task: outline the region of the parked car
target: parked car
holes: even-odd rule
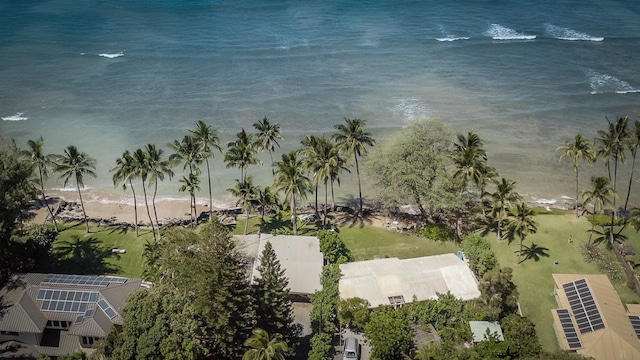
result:
[[[359,360],[360,358],[360,346],[357,339],[353,337],[349,337],[345,339],[343,355],[343,359],[345,360],[350,359],[355,359]]]

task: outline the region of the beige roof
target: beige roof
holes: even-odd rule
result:
[[[320,251],[318,238],[309,236],[298,236],[262,234],[258,240],[258,235],[247,235],[245,240],[250,242],[254,241],[259,241],[259,246],[255,259],[252,274],[253,279],[259,277],[259,273],[257,269],[260,263],[260,257],[268,240],[270,242],[282,267],[285,271],[285,275],[289,281],[289,288],[291,293],[300,294],[311,294],[322,288],[320,280],[324,263],[324,257]]]
[[[340,264],[342,275],[339,284],[340,297],[344,299],[358,297],[369,301],[372,307],[390,303],[389,297],[403,296],[405,303],[413,301],[414,295],[417,300],[436,299],[438,293],[446,294],[450,292],[457,297],[466,300],[479,297],[480,293],[475,277],[467,265],[454,254],[445,254],[440,255],[401,260],[397,258],[378,259]]]
[[[617,293],[606,275],[555,274],[554,274],[552,275],[556,284],[556,299],[560,308],[567,309],[575,320],[569,301],[564,291],[563,284],[585,279],[605,325],[603,329],[582,333],[576,328],[577,332],[582,344],[582,348],[576,351],[580,354],[598,359],[615,359],[619,360],[640,359],[640,342],[628,318],[630,314],[626,312],[624,307]],[[565,350],[569,349],[557,317],[553,310],[554,324],[561,345]]]
[[[32,300],[25,292],[21,292],[20,300],[16,303],[6,302],[4,305],[9,307],[5,315],[1,318],[0,325],[0,330],[3,331],[34,333],[41,333],[46,326],[47,320],[43,314],[38,309]]]

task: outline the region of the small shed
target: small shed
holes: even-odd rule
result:
[[[470,328],[473,334],[473,339],[474,343],[477,343],[486,340],[487,330],[491,334],[496,334],[499,341],[504,341],[504,337],[500,326],[498,322],[492,321],[469,321]]]

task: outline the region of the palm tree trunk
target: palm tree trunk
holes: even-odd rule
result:
[[[315,184],[315,211],[316,217],[318,214],[318,189],[319,181],[316,181]]]
[[[194,198],[192,194],[190,194],[190,223],[191,228],[194,228]]]
[[[144,178],[143,180],[143,189],[145,204],[149,220],[151,225],[154,241],[157,241],[156,233],[155,228],[151,215],[150,210],[148,204],[146,189],[146,187],[144,183]]]
[[[325,194],[324,213],[323,226],[326,225],[327,220],[327,216],[328,198],[328,179],[329,178],[325,177]]]
[[[156,224],[156,228],[158,236],[159,239],[160,237],[160,229],[155,202],[156,197],[157,193],[157,182],[158,184],[157,178],[156,181],[154,183],[154,193],[152,198],[152,202]]]
[[[134,226],[136,234],[136,237],[139,237],[138,218],[137,207],[137,203],[136,194],[131,179],[129,179],[130,188],[132,189],[134,205]]]
[[[196,228],[198,224],[198,222],[197,205],[195,193],[192,194],[193,212],[193,221],[195,225]]]
[[[613,228],[615,221],[617,211],[616,204],[616,197],[614,194],[613,198],[613,211],[611,217],[610,239],[610,243],[613,248],[614,243]],[[618,153],[616,152],[614,159],[615,159],[614,170],[614,175],[613,188],[615,194],[616,191],[617,177],[618,157]]]
[[[521,262],[520,259],[522,254],[523,248],[523,243],[524,239],[522,231],[520,231],[520,250],[518,254],[518,266]]]
[[[245,212],[246,216],[246,220],[244,230],[244,235],[246,235],[248,231],[249,217],[249,209],[247,205],[247,208]]]
[[[86,233],[89,233],[89,229],[88,220],[84,206],[83,201],[81,194],[80,187],[78,183],[78,179],[76,175],[76,184],[80,201],[81,202],[81,206],[83,213],[84,220],[86,227]]]
[[[292,194],[291,207],[292,205],[292,223],[294,235],[297,235],[297,220],[296,207],[295,194],[295,190]]]
[[[635,165],[637,149],[637,146],[636,149],[633,153],[632,167],[628,186],[628,189],[625,202],[624,209],[625,213],[627,211],[631,190]]]
[[[356,167],[357,178],[358,182],[359,194],[359,212],[358,214],[362,215],[363,209],[363,203],[361,186],[361,182],[360,177],[358,159],[357,154],[358,153],[354,154]]]
[[[592,225],[589,239],[588,243],[591,244],[592,240],[593,232],[595,225],[596,211],[596,209],[597,211],[595,203],[594,206],[592,218]]]
[[[330,182],[331,180],[331,188],[332,206],[332,212],[335,208],[335,204],[334,189],[334,179],[332,175]]]
[[[51,216],[55,228],[57,232],[59,232],[59,228],[51,207],[49,205],[46,199],[46,198],[44,190],[43,175],[42,170],[43,169],[39,168],[40,178],[41,189],[42,195],[42,199],[46,206]]]
[[[575,168],[576,178],[576,195],[575,202],[576,214],[576,218],[580,217],[579,216],[578,208],[579,188],[579,172],[578,167]]]
[[[212,211],[213,213],[212,206],[212,192],[211,181],[210,168],[208,160],[208,158],[205,158],[206,163],[208,180],[209,200],[209,221],[213,220],[212,219]]]

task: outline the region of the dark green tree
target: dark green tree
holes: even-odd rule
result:
[[[320,230],[317,235],[320,245],[320,251],[322,252],[325,259],[328,263],[335,264],[339,264],[352,261],[353,257],[350,251],[341,239],[338,233],[334,231],[324,230]]]
[[[311,186],[311,180],[305,175],[302,161],[298,156],[298,152],[294,151],[287,154],[283,154],[281,160],[275,163],[276,169],[276,174],[274,186],[278,191],[283,191],[285,196],[285,201],[289,200],[292,213],[292,223],[294,235],[297,235],[297,214],[296,197],[304,199]]]
[[[533,219],[534,215],[533,209],[529,208],[525,202],[521,202],[516,205],[516,207],[509,210],[509,217],[507,221],[507,229],[511,238],[513,233],[520,238],[520,249],[518,252],[518,264],[521,264],[520,257],[523,253],[524,246],[523,243],[525,239],[529,234],[533,234],[537,232],[538,223]]]
[[[154,184],[154,191],[152,199],[152,202],[158,235],[158,239],[160,236],[160,229],[155,202],[158,186],[158,182],[164,180],[165,176],[171,178],[174,174],[171,168],[171,162],[163,157],[164,151],[161,149],[156,148],[155,144],[148,144],[146,147],[146,166],[148,177],[148,181],[149,185]]]
[[[258,194],[258,189],[253,183],[253,178],[250,176],[241,181],[236,178],[236,186],[233,188],[227,189],[236,199],[236,206],[240,206],[245,213],[246,219],[244,230],[244,234],[247,234],[251,211],[255,203],[255,200]]]
[[[191,173],[187,176],[184,176],[178,181],[182,184],[179,189],[180,192],[188,192],[190,196],[190,214],[192,227],[197,226],[198,222],[198,217],[196,203],[196,194],[200,189],[200,179],[195,173]]]
[[[65,149],[64,154],[57,156],[55,169],[54,171],[61,174],[61,176],[64,180],[63,187],[68,184],[70,179],[74,179],[80,201],[87,234],[89,231],[89,225],[81,193],[81,187],[84,187],[84,177],[87,176],[96,177],[95,168],[96,170],[96,160],[85,153],[81,152],[74,146],[70,145]]]
[[[147,188],[147,181],[151,170],[146,152],[142,149],[138,149],[132,154],[133,162],[132,166],[134,174],[133,177],[141,180],[142,184],[145,206],[154,239],[154,241],[157,240],[157,235],[155,230],[155,226],[151,215],[150,208],[148,203]]]
[[[401,308],[397,310],[387,306],[380,306],[371,313],[369,322],[365,328],[365,335],[372,347],[372,352],[373,358],[381,360],[393,360],[402,359],[411,355],[413,348],[411,321],[409,319],[406,312]]]
[[[271,187],[267,186],[263,188],[256,185],[255,194],[253,201],[253,206],[259,209],[261,218],[260,221],[259,234],[261,234],[264,228],[265,219],[266,211],[270,209],[273,210],[277,210],[280,206],[278,197],[277,193],[272,191]]]
[[[467,138],[462,134],[457,134],[458,142],[454,143],[453,157],[453,161],[457,168],[454,177],[460,179],[461,183],[461,192],[467,190],[469,183],[474,184],[479,190],[481,186],[482,175],[486,172],[487,164],[487,157],[483,141],[475,132],[468,132]]]
[[[483,276],[488,271],[497,266],[497,260],[491,248],[491,245],[487,239],[477,234],[470,234],[465,236],[462,242],[462,247],[464,255],[469,261],[470,268],[479,276]]]
[[[280,334],[289,347],[293,347],[296,336],[293,325],[293,311],[291,302],[289,298],[288,279],[285,274],[285,270],[282,268],[271,243],[268,241],[259,259],[260,263],[258,266],[259,277],[254,279],[255,283],[254,287],[256,303],[256,326],[271,335]]]
[[[137,174],[136,163],[134,158],[130,152],[127,149],[120,158],[116,159],[116,165],[109,170],[113,173],[112,179],[115,187],[122,183],[123,190],[126,190],[128,185],[131,190],[133,195],[134,209],[134,225],[136,236],[139,236],[138,222],[137,201],[135,190],[133,186],[133,180]]]
[[[241,179],[242,181],[246,180],[247,172],[249,165],[259,164],[260,160],[256,156],[257,150],[254,141],[254,134],[249,134],[243,129],[238,133],[236,134],[237,140],[227,143],[227,151],[224,156],[224,160],[226,163],[227,168],[236,167],[241,170]]]
[[[535,327],[535,326],[527,317],[522,317],[516,313],[508,315],[500,321],[503,333],[508,349],[508,354],[512,359],[534,358],[540,354],[542,348],[539,342]]]
[[[196,128],[189,129],[189,132],[192,133],[195,141],[199,146],[200,153],[200,157],[204,159],[206,164],[209,196],[209,221],[212,221],[212,210],[213,206],[212,199],[211,177],[209,159],[214,157],[214,150],[222,151],[219,142],[218,130],[208,125],[203,121],[199,120],[196,124]]]
[[[522,202],[522,197],[516,192],[516,182],[501,177],[501,180],[495,180],[496,191],[491,194],[492,213],[497,222],[497,237],[499,241],[503,239],[503,230],[504,222],[507,220],[509,208]]]
[[[517,311],[518,292],[516,286],[512,281],[512,268],[504,267],[506,268],[495,268],[489,272],[485,273],[479,285],[481,296],[477,299],[477,303],[483,308],[486,314],[487,320],[499,320],[507,315]]]
[[[585,206],[588,204],[593,204],[593,210],[591,234],[589,240],[591,242],[593,232],[595,224],[595,218],[599,211],[603,210],[608,206],[613,204],[613,200],[618,194],[611,188],[609,179],[605,177],[591,177],[591,188],[582,191],[582,195]]]
[[[579,194],[579,163],[581,160],[585,160],[589,163],[595,162],[596,158],[595,152],[593,151],[592,144],[589,140],[585,139],[581,134],[576,134],[574,142],[568,141],[565,146],[558,147],[555,151],[561,151],[563,152],[559,159],[561,161],[567,158],[572,158],[573,168],[575,173],[576,189],[576,197],[575,201],[576,217],[579,216],[578,210]]]
[[[243,354],[242,360],[285,360],[287,354],[290,350],[286,342],[282,340],[282,336],[279,334],[271,335],[266,331],[260,328],[253,330],[253,335],[245,341],[244,345],[251,348]]]
[[[338,301],[337,308],[338,319],[341,326],[346,326],[357,329],[364,329],[369,321],[370,315],[369,309],[370,305],[367,300],[360,298],[350,298],[348,299],[341,299]]]
[[[49,168],[55,165],[55,155],[51,154],[45,154],[43,148],[43,138],[41,137],[37,140],[28,140],[29,150],[23,150],[22,153],[34,167],[34,170],[37,170],[38,182],[41,191],[42,201],[46,206],[53,222],[56,231],[59,231],[58,225],[54,214],[51,207],[47,201],[44,189],[44,181],[48,178],[49,172]]]
[[[280,147],[278,140],[282,140],[283,138],[280,131],[280,125],[276,123],[277,124],[271,124],[269,119],[265,116],[261,121],[254,123],[253,126],[258,132],[254,143],[256,147],[259,151],[268,151],[270,155],[271,159],[271,165],[272,167],[274,162],[273,157],[273,152],[275,151],[275,147]]]

